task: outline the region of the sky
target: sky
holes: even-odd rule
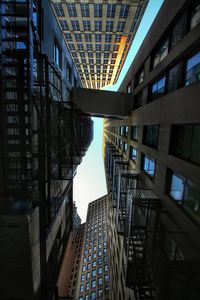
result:
[[[95,200],[104,195],[107,194],[104,167],[102,156],[102,148],[103,126],[103,119],[99,118],[93,118],[94,124],[94,137],[92,142],[86,154],[83,158],[82,163],[78,166],[76,175],[74,179],[73,188],[73,198],[76,203],[77,209],[83,223],[86,219],[88,203]],[[164,0],[150,0],[148,4],[145,12],[128,54],[120,75],[116,84],[111,86],[104,89],[112,91],[117,91],[133,60],[137,52],[141,45],[143,40],[147,33],[150,27]]]

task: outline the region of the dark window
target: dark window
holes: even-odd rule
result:
[[[169,38],[168,38],[164,40],[161,45],[155,53],[153,60],[153,68],[155,68],[167,55],[169,51]]]
[[[142,69],[144,68],[140,69],[136,75],[136,86],[140,84],[144,81],[144,69]]]
[[[102,17],[102,4],[94,4],[94,16],[97,17]]]
[[[144,88],[135,96],[134,101],[134,107],[132,108],[137,108],[145,104],[146,102],[146,89]]]
[[[144,144],[150,147],[157,148],[158,144],[159,130],[159,125],[144,125],[143,138],[143,144]]]
[[[128,126],[124,126],[124,136],[127,137],[128,137],[128,131],[129,127]]]
[[[154,177],[155,173],[155,159],[150,158],[148,155],[144,154],[142,154],[142,170],[151,177]]]
[[[116,5],[114,4],[108,4],[107,7],[107,18],[114,18],[115,16]]]
[[[167,180],[167,192],[176,203],[180,205],[180,206],[192,219],[198,223],[200,223],[200,191],[199,187],[190,180],[176,173],[169,169],[168,168],[166,180]]]
[[[171,147],[170,152],[171,154],[181,158],[195,163],[200,164],[200,125],[174,125],[172,126],[171,137]]]
[[[169,70],[168,77],[167,88],[167,92],[169,93],[177,89],[178,88],[179,78],[179,65],[177,65],[175,66]]]
[[[139,126],[137,125],[135,126],[131,126],[131,138],[132,140],[136,140],[137,142],[138,138],[138,132]]]
[[[175,242],[171,237],[167,235],[164,240],[163,246],[165,254],[167,255],[168,259],[172,261],[176,261],[183,260],[184,258],[182,253],[180,249]]]
[[[200,80],[200,52],[199,52],[193,56],[189,59],[187,61],[186,67],[185,82],[185,86],[190,85],[190,84]]]
[[[186,15],[184,14],[178,21],[174,27],[172,31],[171,38],[171,47],[175,46],[184,36],[185,35],[186,21]]]
[[[82,3],[80,4],[81,8],[82,17],[89,17],[90,16],[89,9],[89,4],[87,3]]]
[[[196,5],[196,6],[192,12],[190,22],[190,29],[192,29],[198,25],[200,21],[200,4]]]
[[[151,97],[153,100],[158,98],[164,95],[165,91],[165,89],[166,77],[162,77],[161,79],[152,84],[151,91]]]

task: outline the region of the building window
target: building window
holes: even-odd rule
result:
[[[90,31],[91,29],[90,21],[86,20],[83,20],[83,26],[85,31]]]
[[[115,37],[115,41],[116,43],[120,43],[121,41],[121,39],[122,35],[120,34],[116,34]]]
[[[91,300],[95,300],[96,296],[96,293],[93,291],[91,294]]]
[[[86,42],[92,42],[92,38],[90,33],[85,33],[85,38]],[[92,55],[93,55],[93,54],[92,53]]]
[[[200,80],[200,52],[199,52],[193,56],[189,59],[187,61],[186,67],[185,84],[186,86],[191,84],[195,82]]]
[[[96,275],[96,270],[92,270],[92,277],[95,277]]]
[[[83,50],[84,50],[83,44],[79,43],[76,45],[78,46],[78,50],[82,51]]]
[[[98,277],[98,284],[99,286],[103,284],[103,280],[101,276],[99,279]]]
[[[84,290],[84,285],[81,285],[80,288],[80,292],[83,292]]]
[[[128,144],[125,142],[123,142],[123,151],[126,152],[127,152],[128,148]]]
[[[119,17],[122,18],[127,18],[129,9],[130,6],[126,4],[122,4],[121,7]]]
[[[68,24],[66,20],[60,20],[60,24],[63,31],[69,30]]]
[[[200,191],[199,187],[190,180],[176,173],[169,169],[167,171],[167,178],[166,176],[167,184],[167,193],[170,195],[172,199],[176,201],[185,212],[190,216],[192,220],[200,224]]]
[[[161,45],[156,52],[153,59],[153,68],[154,68],[168,55],[169,49],[169,38],[168,38],[164,40]]]
[[[53,3],[53,6],[57,16],[60,17],[64,17],[65,16],[63,8],[61,3]]]
[[[200,125],[173,125],[171,131],[170,154],[174,155],[180,158],[190,161],[194,163],[200,164]]]
[[[94,16],[97,17],[102,17],[102,4],[94,4]]]
[[[107,18],[114,18],[115,16],[116,5],[114,4],[108,4],[107,7]]]
[[[91,286],[93,289],[96,285],[96,281],[94,280],[92,280],[91,285]]]
[[[101,42],[102,40],[102,35],[100,34],[95,34],[95,41],[97,42]]]
[[[87,45],[87,49],[88,51],[92,51],[93,49],[92,44],[85,44]]]
[[[89,4],[87,3],[82,3],[80,4],[81,8],[82,17],[89,17],[90,16],[89,9]]]
[[[133,125],[135,126],[131,126],[131,139],[137,141],[138,140],[138,136],[139,126],[137,125]]]
[[[98,274],[102,274],[102,267],[99,267],[98,270]]]
[[[98,289],[98,297],[102,297],[103,293],[103,290],[102,289]]]
[[[159,125],[144,125],[143,136],[143,144],[144,144],[148,146],[153,148],[157,148],[158,144],[159,130]]]
[[[89,296],[90,295],[86,294],[84,300],[89,300]]]
[[[83,282],[85,278],[85,275],[82,275],[81,278],[82,283]]]
[[[96,261],[93,261],[92,264],[93,267],[97,266],[96,265]]]
[[[190,22],[190,29],[192,29],[198,25],[200,21],[200,4],[197,4],[193,11],[192,12]]]
[[[119,21],[117,27],[117,31],[119,32],[123,32],[124,30],[125,25],[125,21]]]
[[[113,27],[114,23],[113,21],[107,21],[106,24],[106,31],[108,32],[112,32],[113,31]]]
[[[68,5],[67,3],[68,13],[70,17],[77,17],[76,7],[75,4],[71,3],[69,3]]]
[[[180,249],[176,244],[175,241],[169,236],[167,234],[164,240],[163,246],[164,252],[165,252],[167,256],[170,261],[177,261],[184,260],[183,254],[182,253]]]
[[[109,292],[109,286],[107,286],[109,285],[105,286],[105,294],[108,294]]]
[[[101,51],[101,44],[96,44],[96,51]]]
[[[150,158],[148,155],[144,154],[142,154],[142,170],[151,177],[153,178],[155,175],[155,159]]]
[[[171,38],[171,47],[175,46],[184,36],[185,35],[186,21],[186,16],[184,13],[181,18],[178,21],[174,27],[172,31]]]
[[[140,69],[136,75],[136,86],[140,84],[144,81],[144,69],[142,69],[144,68]]]
[[[58,44],[57,40],[55,40],[54,45],[54,60],[58,67],[59,66],[61,69],[62,67],[62,52]]]
[[[105,265],[104,267],[104,271],[107,272],[108,270],[108,265]]]
[[[109,42],[107,43],[111,42],[112,38],[112,34],[105,34],[105,41],[106,43]]]
[[[109,278],[109,276],[107,275],[105,275],[105,282],[108,282]]]
[[[72,37],[70,33],[65,33],[65,37],[67,41],[67,42],[72,41]]]
[[[80,31],[79,21],[77,20],[71,20],[71,26],[72,24],[73,31]]]
[[[134,161],[135,162],[136,161],[137,153],[137,149],[131,146],[130,147],[130,159]]]
[[[152,84],[151,91],[151,96],[152,100],[156,99],[164,95],[165,91],[165,89],[166,77],[163,77],[157,81],[156,82]]]
[[[89,290],[89,282],[87,282],[86,285],[86,290]]]
[[[172,92],[178,88],[179,80],[179,65],[177,65],[175,66],[169,70],[168,76],[167,87],[167,91],[168,93]]]
[[[95,31],[102,31],[102,22],[100,21],[95,21]]]

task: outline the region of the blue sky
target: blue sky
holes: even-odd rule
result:
[[[105,179],[104,168],[102,157],[102,145],[103,123],[103,119],[97,118],[93,118],[94,122],[94,138],[82,162],[77,169],[77,173],[74,179],[74,200],[76,203],[78,210],[78,212],[83,222],[85,221],[86,217],[88,203],[106,194],[107,192]],[[113,91],[117,91],[133,60],[138,50],[152,23],[164,0],[150,0],[147,7],[133,42],[125,62],[118,80],[116,84],[105,89]]]

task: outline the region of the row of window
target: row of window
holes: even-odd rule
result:
[[[191,162],[196,164],[200,164],[200,124],[174,124],[171,128],[170,142],[169,149],[169,154],[173,155],[180,158]],[[160,125],[144,125],[143,130],[143,144],[156,149],[158,147],[159,131]],[[138,137],[138,126],[131,126],[131,139],[137,141]],[[134,160],[136,159],[136,155],[137,151],[134,147],[130,147],[130,158]],[[128,150],[127,143],[120,140],[119,145],[125,152]]]
[[[97,293],[96,291],[92,291],[90,294],[86,294],[84,297],[82,296],[79,297],[79,300],[90,300],[88,299],[93,300],[97,298],[97,297],[100,298],[103,296],[103,289],[101,288],[97,290]],[[104,292],[106,296],[109,292],[109,287],[110,286],[106,285],[104,291]]]
[[[103,277],[98,277],[97,280],[92,280],[90,284],[90,282],[86,282],[85,284],[81,284],[80,288],[80,292],[83,292],[85,290],[89,290],[91,285],[91,288],[95,288],[97,286],[102,286],[103,284],[108,282],[109,281],[109,277],[107,274],[104,276],[104,280]],[[82,279],[83,274],[81,277],[81,281],[85,281],[83,280]]]
[[[162,40],[154,51],[151,57],[151,68],[155,68],[168,54],[173,47],[184,37],[187,33],[198,25],[200,21],[200,6],[199,1],[193,1],[193,3],[190,3],[190,7],[186,10],[178,20],[170,31],[170,33],[165,37]],[[152,85],[152,89],[153,97],[159,97],[159,93],[163,94],[164,85],[167,83],[165,78],[161,78],[159,82],[155,82],[155,86]],[[142,66],[136,74],[134,83],[135,87],[142,83],[144,79],[145,74],[144,73],[144,66]],[[168,92],[175,90],[177,87],[175,82],[173,82],[173,78],[179,70],[175,69],[171,70],[172,74],[169,74],[169,85]],[[193,76],[192,74],[188,73],[192,65],[192,61],[188,61],[187,69],[185,79],[185,85],[190,84]],[[125,92],[130,92],[130,82],[127,87]],[[187,76],[190,76],[188,81]],[[139,97],[143,96],[140,94]],[[192,59],[195,60],[195,58]]]
[[[81,282],[85,282],[83,281],[88,280],[90,279],[90,275],[92,275],[92,277],[96,277],[97,274],[100,275],[103,273],[103,269],[101,265],[96,271],[96,269],[92,270],[92,273],[89,272],[85,274],[81,275]],[[104,272],[108,272],[108,265],[104,265]]]
[[[123,32],[125,27],[126,23],[125,21],[118,21],[117,26],[118,27],[114,28],[114,21],[106,21],[105,26],[106,24],[105,32]],[[103,22],[101,20],[95,21],[94,22],[94,28],[91,27],[91,22],[88,20],[83,20],[83,31],[93,31],[95,32],[100,31],[100,32],[103,30],[102,27]],[[79,20],[71,20],[71,25],[74,32],[82,30],[81,29],[81,28]],[[69,30],[69,25],[68,21],[64,20],[60,20],[60,23],[62,30],[67,31]]]
[[[94,44],[96,45],[86,43],[88,44],[85,45],[81,43],[77,43],[77,47],[79,51],[83,51],[86,50],[91,51],[95,50],[96,51],[112,51],[110,50],[118,52],[119,48],[119,45],[103,44],[105,45],[99,44]],[[76,50],[76,48],[74,44],[75,43],[68,43],[68,46],[70,50]]]
[[[72,33],[66,32],[65,35],[67,42],[72,42],[73,40],[73,35],[74,35],[76,42],[83,42],[90,43],[93,41],[97,42],[110,43],[112,40],[113,37],[113,43],[114,41],[116,46],[116,43],[120,43],[122,36],[122,34],[105,34],[93,33],[95,34],[89,33],[78,33],[76,32]],[[61,26],[64,31],[68,30],[66,26],[67,26],[67,23],[62,20],[60,22]],[[95,38],[93,39],[92,40],[92,35]]]
[[[63,3],[53,3],[53,6],[58,17],[65,17],[64,8],[66,4],[68,12],[68,13],[70,17],[78,17],[77,9],[78,10],[82,11],[81,12],[82,17],[90,17],[91,10],[90,10],[93,6],[94,12],[94,17],[102,17],[103,5],[104,4],[96,3],[92,5],[87,3],[82,3],[78,4],[70,3],[65,4]],[[119,5],[115,4],[108,4],[104,5],[104,10],[106,7],[106,17],[109,18],[113,18],[117,17],[122,18],[127,18],[130,6],[129,4],[123,4]],[[119,15],[116,15],[116,11],[118,7],[120,8],[119,13]]]

